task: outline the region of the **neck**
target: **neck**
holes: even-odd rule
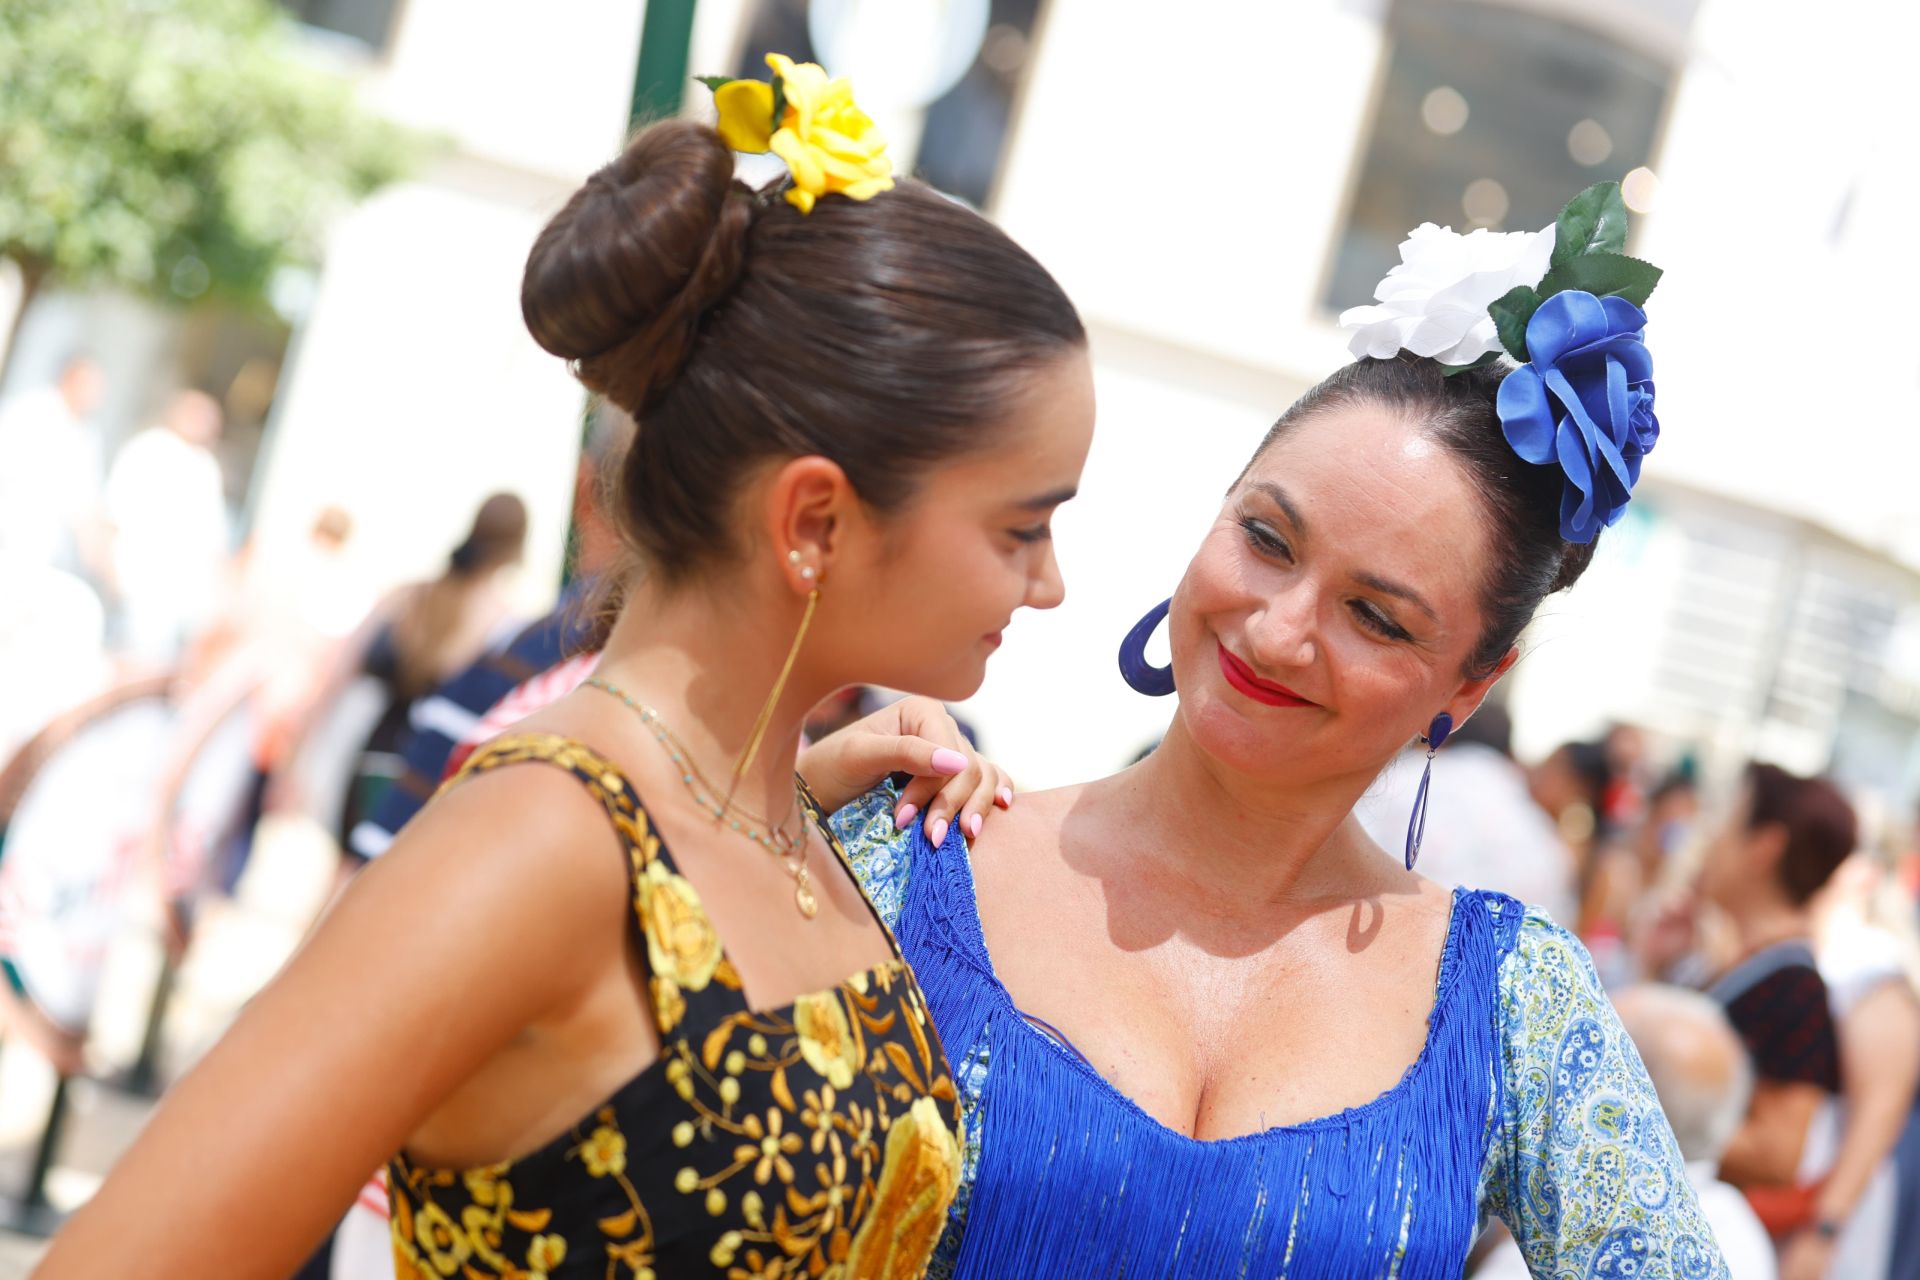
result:
[[[1256,911],[1287,903],[1304,905],[1333,896],[1347,898],[1385,884],[1392,868],[1351,818],[1352,808],[1374,778],[1341,777],[1299,786],[1236,773],[1198,747],[1177,715],[1162,743],[1144,762],[1119,777],[1128,824],[1150,837],[1134,844],[1163,871],[1169,871],[1217,903]],[[1193,840],[1192,815],[1206,814],[1205,840]]]
[[[724,801],[730,788],[734,804],[778,824],[792,811],[795,764],[805,714],[829,691],[810,670],[804,647],[745,772],[734,782],[733,770],[751,740],[759,715],[787,657],[804,608],[804,600],[754,593],[746,583],[739,592],[663,591],[644,583],[629,596],[602,652],[595,675],[656,712]],[[615,707],[648,752],[659,749],[652,732],[624,708]]]
[[[1728,906],[1726,910],[1738,940],[1740,955],[1744,957],[1775,943],[1790,939],[1810,937],[1812,930],[1811,914],[1804,908],[1797,907],[1775,894]]]

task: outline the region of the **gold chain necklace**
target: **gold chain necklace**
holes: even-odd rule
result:
[[[794,794],[798,833],[789,835],[784,826],[756,816],[739,805],[717,799],[719,792],[706,778],[688,752],[654,709],[639,702],[606,680],[596,676],[583,682],[619,699],[637,713],[680,772],[680,779],[697,806],[733,831],[745,836],[776,856],[795,881],[795,903],[802,915],[811,921],[818,913],[819,904],[811,885],[807,862],[809,834],[806,828],[808,807],[796,779]]]

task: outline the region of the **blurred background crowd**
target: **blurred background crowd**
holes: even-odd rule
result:
[[[583,404],[578,385],[523,332],[516,290],[532,235],[638,118],[709,110],[692,73],[754,74],[767,48],[850,75],[891,139],[896,165],[995,216],[1061,278],[1089,321],[1101,417],[1082,496],[1056,522],[1068,604],[1020,625],[962,717],[1029,789],[1104,773],[1151,746],[1165,711],[1121,686],[1110,656],[1138,612],[1167,593],[1230,476],[1282,408],[1347,357],[1333,317],[1366,298],[1414,224],[1538,230],[1576,190],[1619,179],[1644,253],[1669,269],[1653,303],[1664,433],[1631,509],[1580,586],[1534,625],[1522,663],[1438,759],[1423,871],[1537,901],[1581,933],[1634,1032],[1737,1276],[1920,1277],[1920,967],[1920,345],[1890,332],[1920,277],[1910,249],[1912,98],[1898,91],[1917,22],[1905,6],[1760,0],[1300,0],[1286,5],[1132,0],[650,0],[10,0],[0,8],[0,964],[0,1196],[19,1235],[0,1268],[88,1193],[147,1105],[284,959],[342,879],[383,848],[463,751],[585,668],[570,657],[618,546],[594,504],[596,477],[632,425]],[[1360,816],[1396,849],[1420,768],[1414,755],[1383,776]],[[860,689],[818,712],[822,732],[888,696]],[[1511,1275],[1518,1259],[1488,1239],[1479,1275]]]

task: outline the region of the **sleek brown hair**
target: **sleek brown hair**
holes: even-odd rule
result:
[[[543,230],[529,256],[522,291],[523,315],[538,344],[574,362],[581,381],[633,415],[640,428],[619,472],[615,511],[629,540],[654,573],[671,582],[737,549],[731,501],[748,470],[771,458],[821,455],[841,466],[863,501],[877,511],[895,510],[915,493],[931,465],[974,447],[1008,414],[1027,376],[1085,341],[1083,324],[1059,285],[1031,256],[980,215],[911,180],[865,202],[829,195],[808,216],[733,179],[733,156],[712,128],[673,120],[642,131],[619,158],[592,176]]]
[[[1786,843],[1777,867],[1778,883],[1793,903],[1803,905],[1814,896],[1855,848],[1858,834],[1856,814],[1837,786],[1828,779],[1800,777],[1769,763],[1750,764],[1746,777],[1750,802],[1746,823],[1749,832],[1776,825],[1784,832]]]
[[[1587,568],[1597,543],[1569,543],[1559,533],[1559,509],[1563,478],[1557,467],[1530,464],[1519,457],[1505,440],[1496,409],[1497,392],[1507,371],[1496,363],[1448,376],[1437,361],[1403,352],[1388,358],[1363,358],[1341,368],[1300,397],[1269,430],[1252,458],[1256,461],[1279,437],[1314,415],[1358,405],[1373,405],[1415,422],[1464,469],[1480,498],[1493,558],[1481,585],[1482,632],[1465,665],[1469,677],[1491,676],[1547,595],[1571,587]]]

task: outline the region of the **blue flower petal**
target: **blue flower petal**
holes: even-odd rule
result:
[[[1608,433],[1616,447],[1624,447],[1631,437],[1631,410],[1628,381],[1625,369],[1620,360],[1610,355],[1606,360],[1605,390]]]
[[[1576,542],[1590,541],[1599,526],[1593,503],[1594,478],[1589,443],[1570,418],[1560,423],[1556,438],[1557,460],[1567,479],[1561,506],[1561,531],[1563,537]]]
[[[1616,296],[1609,296],[1601,299],[1601,304],[1606,313],[1609,330],[1616,334],[1630,334],[1639,339],[1646,323],[1645,313],[1641,308],[1626,299]]]
[[[1550,295],[1537,309],[1527,325],[1526,340],[1529,357],[1536,366],[1556,365],[1564,356],[1588,344],[1606,338],[1610,331],[1607,312],[1598,298],[1584,291],[1568,290]]]
[[[1608,354],[1622,363],[1630,384],[1646,383],[1652,379],[1652,363],[1650,354],[1644,343],[1633,337],[1619,337],[1607,347]]]
[[[1497,412],[1507,442],[1523,460],[1536,464],[1546,464],[1554,461],[1555,416],[1545,387],[1535,366],[1529,364],[1514,370],[1503,379],[1497,393]]]

